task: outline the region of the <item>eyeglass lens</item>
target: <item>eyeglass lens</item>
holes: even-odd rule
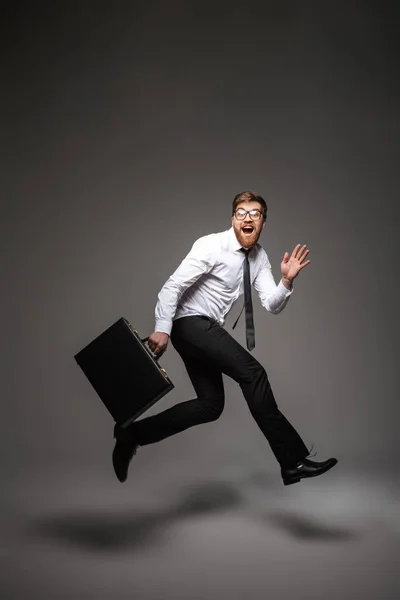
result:
[[[247,211],[247,210],[242,209],[238,209],[235,213],[236,217],[240,220],[244,219],[245,218],[247,213],[249,214],[252,219],[258,219],[261,217],[261,213],[259,210],[255,209]]]

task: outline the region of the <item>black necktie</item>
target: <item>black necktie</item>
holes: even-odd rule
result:
[[[255,346],[255,334],[253,318],[253,313],[250,278],[250,268],[248,256],[249,251],[241,247],[241,251],[245,254],[245,259],[243,265],[244,302],[246,329],[246,342],[248,350],[251,351]],[[238,320],[237,319],[233,327],[235,327]]]

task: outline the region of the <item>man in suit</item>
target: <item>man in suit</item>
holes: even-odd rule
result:
[[[166,350],[170,339],[183,361],[197,397],[178,404],[158,414],[135,422],[125,430],[116,425],[114,432],[116,442],[113,454],[113,466],[119,481],[126,481],[130,462],[138,447],[161,440],[195,425],[215,420],[221,415],[224,405],[223,373],[234,379],[240,386],[251,413],[268,442],[280,466],[283,483],[287,485],[325,473],[338,462],[334,457],[319,463],[308,458],[309,451],[295,429],[278,409],[266,371],[250,353],[255,344],[250,285],[255,288],[265,309],[274,314],[281,313],[293,292],[293,281],[309,263],[307,246],[298,244],[290,255],[286,251],[281,264],[282,278],[276,286],[267,254],[257,241],[266,223],[267,207],[263,197],[251,192],[243,192],[234,197],[232,208],[232,226],[229,230],[204,236],[196,241],[191,250],[161,289],[155,311],[155,331],[148,339],[149,348],[159,357]],[[226,316],[235,301],[244,292],[247,351],[222,327]]]

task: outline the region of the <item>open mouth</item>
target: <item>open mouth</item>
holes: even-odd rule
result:
[[[246,235],[251,235],[253,233],[254,229],[253,227],[249,226],[245,226],[243,227],[242,228],[242,232]]]

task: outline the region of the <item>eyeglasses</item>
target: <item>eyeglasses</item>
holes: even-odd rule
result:
[[[251,219],[254,220],[258,220],[262,217],[262,213],[259,209],[246,210],[242,208],[238,208],[234,213],[234,214],[238,220],[244,220],[247,214],[249,214]]]

